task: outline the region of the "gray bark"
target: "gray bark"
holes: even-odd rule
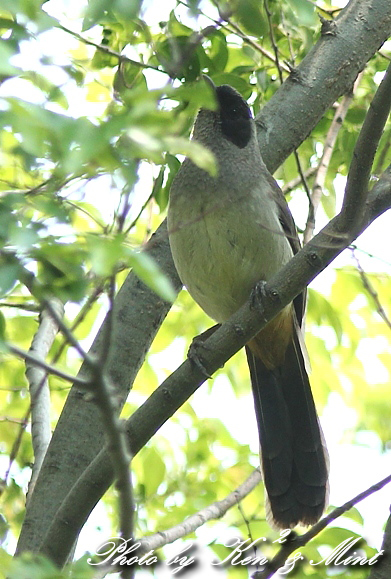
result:
[[[269,170],[274,171],[307,136],[324,113],[338,97],[350,90],[355,79],[366,63],[391,33],[391,4],[389,0],[352,0],[337,19],[337,36],[323,36],[299,66],[294,76],[286,81],[257,118],[262,153]],[[104,439],[98,410],[77,387],[73,387],[57,426],[27,511],[17,551],[37,551],[64,498],[103,447]],[[109,370],[110,377],[117,387],[119,396],[124,400],[157,331],[170,307],[147,288],[131,273],[116,298],[115,333]],[[150,253],[158,262],[163,271],[172,279],[176,288],[180,287],[171,259],[168,242],[163,230],[158,242],[152,241]],[[102,329],[92,347],[97,353],[104,333]],[[102,493],[110,480],[110,475],[101,488]]]
[[[320,272],[376,218],[391,206],[391,165],[372,191],[364,208],[351,203],[349,213],[363,214],[359,221],[361,227],[344,230],[346,218],[343,212],[335,218],[294,257],[265,287],[266,297],[257,313],[251,299],[225,323],[212,334],[205,343],[205,348],[202,353],[202,364],[210,375],[223,366],[226,361],[252,338]],[[40,551],[60,566],[64,564],[75,537],[87,519],[91,511],[114,480],[114,472],[110,462],[110,449],[106,446],[95,458],[71,490],[61,506],[48,530]],[[198,388],[206,380],[205,376],[197,366],[187,360],[159,386],[147,400],[127,421],[126,430],[131,451],[134,456]]]
[[[99,410],[89,394],[74,385],[71,390],[55,430],[28,506],[17,548],[18,553],[26,550],[37,551],[55,514],[64,498],[92,460],[106,444]],[[123,404],[155,335],[171,305],[160,298],[134,275],[130,274],[116,296],[112,332],[110,354],[106,367],[110,381],[115,386],[119,407]],[[168,247],[165,225],[163,224],[144,249],[152,257],[171,280],[178,292],[181,286]],[[104,322],[89,352],[98,357],[105,340],[105,324]],[[86,376],[86,365],[83,364],[78,375]]]
[[[391,515],[387,522],[385,530],[383,542],[381,548],[385,552],[379,559],[377,563],[373,566],[371,571],[367,579],[388,579],[391,575],[391,560],[390,556],[391,550]]]
[[[272,174],[297,146],[305,140],[329,107],[342,95],[350,91],[359,72],[363,70],[366,64],[391,34],[391,4],[389,0],[351,0],[336,20],[330,34],[323,34],[296,69],[264,107],[257,116],[258,135],[263,159]]]

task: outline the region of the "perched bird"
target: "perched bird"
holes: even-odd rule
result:
[[[247,103],[235,89],[228,85],[214,86],[218,110],[201,109],[195,121],[192,138],[206,147],[214,154],[217,164],[217,176],[212,176],[186,157],[172,184],[168,212],[169,239],[173,257],[179,276],[193,298],[208,315],[218,322],[224,322],[248,300],[257,281],[270,279],[299,250],[300,245],[293,219],[281,190],[267,169],[260,154],[255,123]],[[305,295],[304,291],[246,345],[261,449],[261,463],[268,500],[269,521],[277,527],[291,528],[298,524],[307,525],[315,523],[324,511],[327,492],[327,457],[306,370],[300,331],[304,311]]]

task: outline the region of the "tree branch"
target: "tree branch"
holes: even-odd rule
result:
[[[387,522],[384,534],[384,536],[381,548],[388,556],[382,557],[378,563],[372,569],[368,578],[369,579],[389,579],[391,572],[391,559],[389,555],[391,552],[391,515]]]
[[[254,336],[287,305],[346,247],[350,244],[358,233],[343,233],[340,226],[341,213],[339,214],[286,264],[264,287],[265,298],[254,311],[254,300],[250,299],[226,322],[219,327],[204,343],[202,351],[202,365],[210,376],[216,371]],[[71,490],[59,509],[41,545],[40,552],[48,556],[59,566],[64,564],[69,548],[94,507],[113,481],[113,475],[108,448],[104,447],[99,453]],[[168,377],[134,413],[127,421],[127,432],[129,443],[133,457],[159,429],[206,380],[204,373],[188,359],[175,372]],[[376,205],[377,193],[383,198],[379,214],[374,210],[371,204],[367,203],[363,230],[386,209],[385,198],[389,199],[387,208],[391,208],[391,165],[383,177],[376,184],[371,193],[372,204]]]
[[[252,579],[268,579],[274,575],[277,570],[284,566],[285,562],[291,553],[299,548],[301,548],[328,526],[332,522],[351,509],[357,504],[372,494],[378,491],[391,482],[391,474],[385,478],[367,489],[343,505],[335,509],[312,527],[305,533],[283,543],[280,550],[266,566],[264,570],[254,574]]]
[[[359,72],[364,68],[366,63],[391,34],[391,3],[387,0],[350,0],[347,6],[343,9],[335,20],[336,31],[335,35],[323,35],[298,66],[256,117],[259,142],[264,161],[271,174],[308,135],[321,118],[326,110],[342,95],[347,93],[352,87]]]
[[[329,106],[350,89],[358,73],[391,32],[391,5],[388,0],[352,0],[338,17],[338,37],[322,37],[298,67],[299,75],[290,77],[267,104],[257,119],[261,150],[268,169],[273,172],[309,133]],[[25,550],[36,551],[62,502],[84,471],[97,476],[99,491],[93,498],[88,495],[94,482],[81,478],[80,485],[92,502],[110,484],[112,473],[105,479],[92,467],[87,469],[103,447],[102,428],[94,407],[79,387],[75,386],[69,396],[51,441],[24,523],[18,546],[18,552]],[[170,307],[140,282],[134,274],[130,274],[116,298],[114,335],[116,358],[108,363],[108,371],[121,400],[125,398],[155,334]],[[163,225],[157,238],[152,239],[147,249],[178,290],[180,285],[171,257],[167,237]],[[391,173],[384,175],[373,196],[369,196],[366,208],[366,226],[390,206]],[[298,259],[310,268],[312,274],[316,265],[323,269],[327,264],[327,254],[321,264],[316,262],[324,256],[314,248]],[[322,239],[321,249],[336,243],[335,231],[331,229]],[[97,353],[102,346],[102,330],[94,343],[92,352]],[[85,511],[76,523],[76,528],[84,523]],[[291,273],[293,283],[298,287],[296,274]],[[107,472],[111,465],[103,464],[103,472]],[[309,274],[304,272],[304,277],[311,278]],[[340,238],[337,247],[342,247]],[[86,370],[82,367],[82,376]],[[77,536],[75,529],[73,539]]]
[[[90,370],[84,362],[69,395],[56,428],[53,434],[35,489],[34,494],[27,510],[18,545],[18,553],[25,550],[36,551],[42,540],[62,501],[93,459],[97,456],[105,445],[105,440],[102,422],[97,408],[86,391],[85,385],[89,383]],[[135,378],[153,339],[171,305],[163,300],[131,273],[116,296],[113,315],[112,344],[112,351],[107,362],[107,378],[114,385],[119,409],[124,404],[130,386]],[[166,226],[164,222],[147,244],[144,250],[170,279],[174,288],[178,291],[181,286],[170,254]],[[99,358],[100,352],[105,348],[106,320],[99,331],[89,352],[90,357]],[[42,509],[42,501],[45,505],[44,513]]]
[[[342,227],[348,231],[359,228],[361,223],[361,214],[365,209],[364,205],[368,194],[368,184],[374,159],[381,136],[391,108],[391,64],[390,64],[380,85],[371,103],[355,146],[351,163],[349,170],[341,214]]]
[[[31,365],[41,369],[45,371],[45,375],[52,374],[66,381],[77,385],[88,390],[89,384],[87,380],[74,376],[63,371],[47,363],[29,352],[25,351],[14,345],[5,343],[5,346],[9,352],[26,361]]]
[[[106,366],[112,344],[115,279],[114,275],[110,282],[109,295],[110,307],[106,319],[105,344],[98,359],[92,361],[92,368],[91,383],[95,385],[95,401],[100,410],[104,427],[108,440],[108,445],[112,465],[119,493],[119,515],[121,536],[126,540],[133,535],[133,493],[129,467],[131,458],[123,426],[118,415],[119,410],[115,395],[115,390],[106,376]],[[134,567],[123,566],[121,570],[121,579],[132,579],[134,575]]]
[[[152,69],[164,73],[165,71],[160,69],[157,67],[140,62],[129,58],[116,51],[105,45],[100,44],[90,40],[84,37],[78,33],[72,30],[57,22],[56,25],[57,27],[77,39],[81,42],[87,45],[95,47],[99,51],[114,57],[117,58],[119,63],[123,62],[127,62],[141,69]]]
[[[353,98],[353,91],[343,97],[336,110],[325,140],[323,153],[317,171],[311,193],[311,203],[303,238],[303,242],[306,243],[312,238],[314,231],[316,214],[322,198],[324,186],[328,169],[332,154],[338,134],[351,102]]]
[[[167,544],[171,543],[180,538],[182,538],[191,533],[209,521],[221,518],[225,515],[227,511],[244,499],[259,483],[263,479],[259,468],[254,470],[251,474],[238,488],[227,495],[224,499],[217,501],[188,517],[181,523],[165,531],[160,531],[156,534],[141,538],[137,542],[141,543],[140,547],[136,553],[143,553],[160,548]]]
[[[259,468],[254,470],[246,480],[236,489],[227,495],[224,499],[217,501],[186,518],[183,522],[168,529],[149,536],[134,540],[134,543],[139,543],[140,545],[137,550],[137,557],[152,550],[154,551],[162,547],[188,535],[209,521],[218,519],[224,516],[229,509],[236,505],[239,507],[240,503],[259,483],[263,479]],[[111,566],[102,569],[99,573],[99,577],[103,577],[109,572],[113,573],[116,570]]]
[[[379,296],[375,289],[372,285],[366,273],[362,267],[359,260],[356,255],[354,246],[351,248],[353,259],[355,260],[356,266],[360,276],[363,286],[372,298],[375,304],[377,313],[383,320],[389,329],[391,330],[391,321],[386,312],[379,298]]]
[[[29,501],[33,492],[34,486],[51,438],[50,409],[50,393],[48,380],[46,371],[39,367],[30,360],[26,359],[26,376],[29,383],[30,392],[32,443],[34,455],[34,462],[27,497]],[[38,329],[32,341],[29,352],[34,356],[44,361],[52,345],[58,331],[58,327],[44,307],[41,311]],[[62,317],[64,313],[64,304],[58,300],[53,300],[52,306],[57,312],[59,317]]]

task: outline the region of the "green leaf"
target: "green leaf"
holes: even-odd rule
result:
[[[314,5],[307,0],[288,0],[288,2],[291,6],[294,11],[297,15],[301,26],[314,26],[317,24],[318,20]]]
[[[224,84],[228,84],[230,85],[240,92],[243,98],[247,99],[251,96],[252,92],[252,88],[246,80],[236,74],[224,72],[219,74],[213,75],[212,79],[214,83],[218,86]]]
[[[100,21],[105,17],[107,17],[109,12],[107,0],[89,0],[87,9],[84,18],[82,27],[82,31],[86,31]]]
[[[264,14],[262,3],[258,2],[258,0],[239,0],[237,4],[235,15],[241,23],[250,33],[260,37],[264,36],[268,31],[267,23]]]
[[[161,64],[171,77],[181,79],[188,81],[193,81],[197,79],[201,72],[201,61],[207,57],[201,44],[195,47],[190,41],[188,36],[176,36],[172,38],[165,38],[156,44],[156,55],[160,64]]]
[[[159,172],[158,176],[154,181],[152,192],[152,196],[158,204],[161,211],[166,207],[168,200],[168,196],[166,195],[163,196],[164,189],[163,188],[163,183],[165,171],[165,167],[162,166]]]
[[[5,338],[6,325],[6,321],[5,317],[1,311],[0,313],[0,342],[4,342]]]
[[[109,236],[87,235],[86,239],[88,249],[90,253],[91,266],[94,273],[99,276],[106,277],[112,275],[121,261],[127,260],[127,249],[124,243],[123,235]]]
[[[88,280],[85,275],[83,264],[85,253],[83,248],[79,247],[77,253],[72,244],[61,243],[50,238],[32,253],[39,265],[37,277],[41,284],[44,292],[55,295],[64,301],[71,300],[77,302],[83,298],[88,285]]]
[[[169,198],[169,194],[172,183],[173,180],[181,165],[180,161],[174,156],[167,153],[166,156],[166,160],[168,168],[168,174],[166,180],[165,186],[161,191],[159,196],[156,200],[158,203],[161,211],[165,209],[167,205]]]
[[[348,511],[345,514],[344,512],[344,516],[362,525],[364,524],[364,520],[361,514],[357,509],[357,508],[354,507]]]
[[[0,263],[0,296],[3,296],[9,292],[13,287],[17,283],[19,274],[19,265],[11,263],[7,263],[2,260]]]
[[[164,479],[166,470],[165,464],[160,455],[154,447],[147,447],[143,453],[142,461],[143,467],[143,481],[146,497],[153,496]]]
[[[333,302],[324,297],[322,294],[310,288],[308,291],[308,306],[307,308],[309,317],[319,326],[326,324],[331,326],[335,332],[336,335],[339,342],[341,342],[343,331],[342,321],[341,320],[339,311],[333,307]]]
[[[151,257],[144,253],[138,253],[132,252],[130,259],[130,264],[137,275],[143,282],[165,300],[170,302],[174,302],[177,294],[168,278],[161,270],[155,261]]]
[[[125,20],[125,21],[133,19],[137,17],[143,0],[115,0],[112,3],[112,9],[114,13],[118,16],[120,20]]]
[[[21,70],[16,67],[9,62],[12,56],[14,56],[15,52],[4,40],[0,38],[0,75],[9,76],[14,76],[20,74]]]
[[[213,74],[224,71],[227,64],[229,55],[226,38],[222,31],[218,30],[209,35],[208,39],[211,45],[209,49],[206,49],[206,52],[211,61],[214,67],[210,69],[210,73]]]
[[[194,32],[191,28],[185,25],[177,19],[174,9],[170,13],[168,24],[168,31],[171,36],[176,37],[185,36],[189,36]]]
[[[217,175],[217,169],[214,156],[209,150],[196,141],[190,141],[187,139],[180,137],[166,137],[164,140],[167,150],[172,154],[182,154],[188,157],[199,167],[203,169],[213,176]]]
[[[61,574],[58,569],[53,563],[43,556],[29,553],[25,553],[12,561],[8,575],[8,579],[61,579]]]
[[[2,548],[0,548],[0,569],[2,569],[4,574],[4,576],[8,575],[9,569],[13,563],[13,557]]]

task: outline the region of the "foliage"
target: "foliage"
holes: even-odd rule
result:
[[[68,18],[63,15],[68,3],[17,0],[12,3],[0,0],[0,244],[0,301],[3,308],[0,319],[0,338],[28,351],[35,332],[42,297],[55,296],[66,304],[66,320],[81,343],[89,344],[107,307],[106,289],[113,273],[119,287],[129,267],[166,300],[173,298],[172,288],[155,263],[139,253],[149,234],[165,216],[169,187],[184,154],[212,173],[215,169],[212,154],[187,140],[199,106],[214,107],[213,97],[199,75],[206,72],[218,84],[229,83],[240,91],[257,113],[279,88],[278,73],[265,5],[254,0],[230,1],[223,7],[227,20],[220,20],[214,5],[194,0],[185,3],[91,0],[72,7]],[[257,464],[257,442],[238,436],[236,405],[250,415],[252,407],[244,358],[238,355],[157,434],[135,459],[133,467],[137,516],[137,536],[168,528],[233,491]],[[391,301],[390,263],[383,264],[365,253],[365,247],[353,255],[371,271],[364,274],[348,254],[308,291],[307,344],[313,364],[312,384],[319,411],[326,407],[332,393],[338,393],[347,408],[355,409],[357,418],[342,434],[353,444],[361,431],[374,431],[385,450],[391,438],[389,415],[390,333],[379,313],[379,303],[390,320]],[[6,548],[0,556],[10,577],[64,577],[47,560],[23,558],[12,564],[8,555],[20,530],[24,509],[24,494],[33,459],[30,429],[25,427],[30,403],[23,362],[3,351],[0,377],[2,470],[9,471],[2,500],[6,525],[1,532]],[[155,340],[122,414],[127,417],[182,360],[192,337],[211,324],[183,291]],[[319,221],[332,217],[340,203],[341,182],[348,172],[355,140],[388,59],[380,52],[368,63],[336,143],[328,170]],[[319,35],[319,10],[307,0],[269,1],[271,20],[281,62],[299,63]],[[277,538],[266,525],[261,485],[221,521],[196,534],[222,559],[228,552],[219,542],[219,534]],[[335,546],[354,531],[365,536],[365,521],[354,511],[304,549],[307,559],[321,559],[326,548]],[[334,111],[330,109],[298,151],[304,172],[318,165]],[[81,360],[59,334],[49,355],[63,371],[76,374]],[[55,375],[50,378],[53,429],[56,424],[70,386]],[[301,183],[289,194],[298,222],[304,229],[308,209]],[[375,164],[377,176],[386,167],[391,139],[391,125],[386,126]],[[297,164],[292,154],[278,171],[277,178],[286,184],[297,176]],[[226,391],[227,408],[209,408],[215,390]],[[82,559],[72,566],[71,577],[90,577],[90,569]],[[303,566],[303,576],[324,577],[325,569]],[[226,568],[226,577],[249,577],[246,568]],[[352,567],[343,571],[348,576],[365,577],[365,571]],[[107,512],[114,502],[115,490],[106,495]],[[113,514],[106,536],[115,533],[116,521]],[[275,551],[274,544],[267,544],[267,555]],[[331,3],[325,0],[321,9],[331,10]],[[371,368],[364,356],[369,351]]]

